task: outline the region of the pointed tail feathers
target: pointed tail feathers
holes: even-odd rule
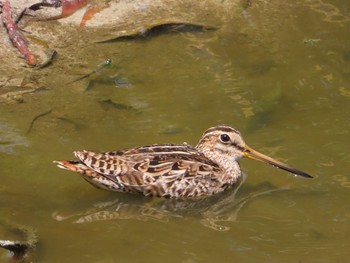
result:
[[[86,165],[79,161],[73,161],[61,160],[59,161],[53,161],[53,163],[57,164],[58,167],[64,169],[82,174],[87,174],[88,176],[91,175],[92,170],[86,166]]]

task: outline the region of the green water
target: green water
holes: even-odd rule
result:
[[[36,230],[39,242],[29,257],[34,262],[185,262],[347,262],[350,257],[348,246],[350,239],[350,205],[348,201],[350,184],[349,123],[350,102],[350,4],[346,1],[305,1],[282,4],[254,4],[233,19],[222,21],[219,29],[215,31],[174,34],[161,34],[144,41],[128,41],[88,46],[75,55],[75,64],[65,64],[64,57],[49,68],[33,73],[46,79],[46,89],[24,97],[24,103],[0,105],[0,211],[1,219],[30,227]],[[154,143],[196,143],[206,128],[223,123],[229,124],[241,131],[248,145],[264,153],[293,165],[313,175],[313,180],[294,177],[284,172],[251,160],[242,160],[241,164],[248,178],[237,192],[233,189],[224,194],[201,203],[152,200],[135,195],[112,193],[93,188],[76,174],[56,168],[52,160],[73,158],[72,151],[85,149],[105,151]],[[95,68],[109,57],[115,66],[83,80],[66,84]],[[0,240],[13,238],[3,225],[0,229]],[[1,250],[0,261],[7,262],[5,250]],[[30,129],[32,119],[44,113],[48,113],[37,118]],[[125,85],[114,85],[119,80]]]

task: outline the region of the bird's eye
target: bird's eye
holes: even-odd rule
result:
[[[229,135],[225,134],[221,134],[220,139],[222,142],[229,142],[230,140],[230,139]]]

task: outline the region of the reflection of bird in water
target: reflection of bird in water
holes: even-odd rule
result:
[[[141,193],[147,196],[153,196],[169,198],[179,198],[209,196],[222,192],[231,186],[237,184],[242,174],[238,160],[243,157],[259,160],[297,175],[310,178],[310,175],[264,155],[247,146],[238,131],[228,126],[217,126],[206,130],[196,147],[185,144],[177,145],[170,144],[139,147],[112,152],[100,153],[86,151],[74,152],[79,161],[55,161],[59,167],[80,173],[89,182],[95,186],[109,190],[123,192]]]
[[[224,223],[235,222],[241,209],[247,202],[251,202],[260,196],[270,194],[277,191],[285,191],[287,188],[277,188],[268,183],[264,183],[253,187],[249,187],[248,193],[246,192],[237,194],[238,190],[245,180],[245,176],[242,176],[243,179],[233,188],[223,193],[206,198],[198,199],[153,199],[128,195],[118,195],[117,198],[113,197],[107,200],[94,203],[84,210],[80,211],[76,211],[76,206],[74,206],[73,211],[57,211],[52,214],[53,218],[58,221],[69,220],[74,223],[89,223],[101,221],[112,221],[133,219],[131,220],[168,222],[176,218],[188,219],[194,217],[199,218],[202,225],[218,231],[225,231],[231,229]]]

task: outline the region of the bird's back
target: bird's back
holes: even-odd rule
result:
[[[81,173],[85,179],[96,186],[116,191],[139,192],[147,196],[156,196],[172,198],[210,195],[220,191],[221,183],[218,176],[222,171],[216,163],[207,158],[200,152],[195,147],[185,144],[176,145],[172,144],[165,144],[161,145],[152,145],[110,152],[98,153],[87,151],[75,152],[76,157],[81,161],[76,162],[72,161],[67,161],[70,163],[58,163],[63,168]]]

